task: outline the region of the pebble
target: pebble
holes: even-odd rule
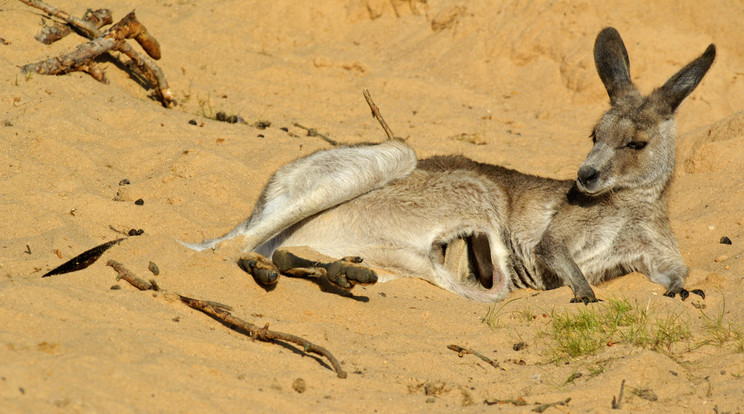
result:
[[[140,198],[141,199],[137,199],[134,204],[136,205],[140,205],[140,206],[144,204],[144,200]]]
[[[296,378],[292,384],[293,389],[297,392],[300,393],[304,393],[306,389],[306,384],[303,378]]]
[[[726,255],[720,255],[713,260],[718,263],[719,263],[724,261],[728,259],[728,256]]]
[[[723,244],[732,245],[732,242],[730,238],[726,236],[724,236],[720,239],[720,243]]]
[[[708,230],[715,230],[715,226],[711,224],[712,225],[709,225],[707,226]]]

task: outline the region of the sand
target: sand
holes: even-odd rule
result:
[[[87,8],[111,8],[116,21],[132,9],[162,45],[162,67],[180,105],[166,110],[114,58],[101,59],[111,84],[105,85],[80,72],[59,76],[22,76],[17,67],[71,50],[83,41],[74,34],[48,47],[34,40],[42,15],[18,1],[0,3],[0,199],[0,412],[526,412],[542,403],[571,401],[546,412],[608,412],[625,379],[621,412],[744,412],[743,293],[744,255],[744,55],[743,6],[737,1],[528,2],[367,0],[290,2],[104,0],[87,4],[63,0],[53,3],[78,17]],[[687,287],[706,290],[707,298],[670,299],[642,274],[627,275],[595,288],[604,303],[588,306],[569,304],[570,289],[514,292],[499,305],[470,302],[421,280],[403,279],[353,290],[353,298],[324,291],[308,280],[283,278],[271,293],[263,290],[233,262],[228,249],[195,253],[176,242],[220,235],[247,217],[269,175],[287,161],[331,145],[293,125],[299,123],[346,144],[385,139],[360,93],[367,87],[393,130],[422,156],[457,154],[549,177],[572,179],[591,146],[588,132],[609,104],[591,58],[596,33],[610,24],[620,31],[630,52],[632,80],[647,94],[715,42],[719,54],[710,72],[677,112],[677,168],[670,203],[672,224],[690,272]],[[673,341],[637,345],[613,336],[595,352],[572,357],[562,352],[551,333],[558,316],[592,309],[601,312],[613,299],[627,302],[653,320],[672,321],[686,330]],[[169,291],[230,304],[236,317],[306,338],[334,353],[349,375],[338,379],[326,362],[293,346],[259,343],[160,293],[140,292],[120,280],[104,262],[113,258]],[[113,230],[144,229],[144,233],[113,248],[86,270],[43,279],[41,275],[87,249],[121,235]],[[500,370],[470,354],[459,357],[447,345],[468,347],[500,363]],[[217,111],[240,115],[250,126],[214,121]],[[146,270],[151,260],[161,269],[157,277]],[[263,130],[252,125],[260,120],[272,123]]]

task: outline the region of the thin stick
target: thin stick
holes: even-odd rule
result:
[[[625,380],[624,378],[621,382],[620,390],[617,399],[613,396],[611,408],[612,406],[612,409],[619,409],[621,408],[624,389]]]
[[[214,301],[200,300],[177,294],[180,300],[188,306],[211,316],[246,333],[253,338],[266,342],[289,342],[301,346],[305,353],[315,353],[328,359],[339,378],[346,378],[347,374],[342,368],[339,362],[329,351],[302,338],[294,335],[275,331],[270,331],[267,323],[263,328],[234,316],[229,312],[232,307]],[[117,279],[123,279],[131,284],[139,290],[148,290],[153,289],[153,285],[135,275],[120,263],[110,259],[107,264],[116,270],[118,274]]]
[[[539,405],[539,406],[532,409],[533,412],[541,413],[548,409],[549,408],[560,405],[566,405],[572,400],[569,396],[566,400],[558,401],[559,402],[550,403]]]
[[[149,282],[145,280],[140,278],[134,274],[126,268],[120,263],[114,260],[109,260],[106,265],[111,267],[118,273],[117,280],[123,279],[131,284],[140,290],[149,290],[153,289],[153,285]]]
[[[69,23],[64,24],[55,21],[53,25],[43,27],[41,31],[34,36],[40,42],[46,44],[51,44],[63,38],[71,33],[73,25]],[[92,23],[96,29],[100,29],[103,26],[113,23],[111,12],[107,9],[99,9],[94,11],[88,10],[83,17],[83,20]]]
[[[307,131],[309,136],[315,136],[320,138],[327,142],[333,146],[337,146],[339,143],[336,141],[320,133],[316,130],[311,128],[306,127],[296,122],[295,121],[294,126],[298,127]]]
[[[371,110],[373,116],[381,125],[387,136],[388,140],[392,140],[395,138],[393,133],[383,118],[378,108],[373,101],[367,89],[363,89],[363,94]]]
[[[501,370],[505,369],[501,367],[498,362],[487,357],[473,350],[473,349],[461,347],[457,345],[448,345],[448,349],[458,352],[458,356],[461,357],[465,354],[471,354],[481,359],[496,368],[500,368]]]

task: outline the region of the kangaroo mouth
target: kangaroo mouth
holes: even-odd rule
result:
[[[494,287],[494,277],[501,272],[494,273],[494,265],[492,259],[490,242],[486,234],[476,232],[465,236],[459,236],[448,242],[435,244],[435,246],[439,252],[439,261],[448,271],[459,279],[460,283],[489,290]],[[496,283],[501,282],[497,279]]]

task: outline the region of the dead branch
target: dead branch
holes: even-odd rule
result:
[[[301,346],[305,353],[310,352],[323,356],[329,360],[337,374],[338,378],[346,378],[347,374],[342,368],[340,364],[337,360],[329,351],[322,347],[311,343],[303,338],[290,334],[274,331],[270,331],[267,324],[262,328],[231,315],[227,310],[222,307],[216,307],[208,302],[186,297],[178,295],[182,302],[195,309],[199,310],[224,322],[234,326],[248,333],[252,338],[267,342],[290,342]]]
[[[363,94],[371,110],[373,116],[381,125],[383,129],[387,136],[388,140],[391,140],[395,138],[393,133],[383,118],[378,108],[373,101],[367,89],[363,89]]]
[[[296,122],[295,121],[294,126],[295,126],[305,130],[308,132],[308,136],[314,136],[318,137],[322,139],[333,146],[337,146],[339,143],[336,141],[320,133],[316,130],[311,128],[306,127]]]
[[[347,374],[342,368],[339,362],[329,351],[298,336],[290,334],[268,330],[268,323],[262,328],[234,316],[230,313],[231,307],[214,301],[200,300],[177,294],[180,300],[188,306],[211,316],[235,328],[239,331],[247,334],[251,337],[266,342],[288,342],[300,345],[305,353],[313,353],[323,356],[329,360],[339,378],[346,378]],[[124,279],[139,290],[148,290],[154,288],[151,284],[135,275],[121,264],[113,260],[109,260],[107,264],[116,270],[118,274],[117,279]]]
[[[134,11],[130,13],[103,33],[99,32],[91,12],[87,20],[75,18],[63,11],[36,0],[19,0],[28,5],[40,9],[51,15],[61,19],[71,26],[81,31],[84,35],[92,40],[78,47],[72,52],[38,62],[25,65],[20,69],[23,74],[34,73],[49,75],[54,75],[77,71],[82,71],[88,73],[100,82],[107,83],[106,76],[94,60],[100,55],[108,52],[117,51],[129,57],[136,65],[150,84],[155,88],[157,96],[164,106],[171,107],[175,105],[175,100],[162,71],[154,62],[132,48],[125,40],[132,39],[138,42],[149,56],[156,60],[160,59],[161,55],[160,46],[158,42],[136,18]]]
[[[70,23],[64,24],[55,21],[52,26],[44,26],[41,31],[35,35],[35,39],[44,44],[51,44],[63,38],[72,32],[72,27],[76,27],[69,24]],[[82,20],[91,23],[96,29],[100,29],[103,26],[108,25],[113,23],[113,19],[109,9],[100,9],[96,10],[88,10],[83,17]]]

